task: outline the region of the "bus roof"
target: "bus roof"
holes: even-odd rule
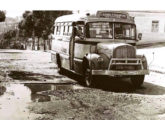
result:
[[[84,21],[85,18],[87,18],[87,16],[79,14],[73,14],[69,15],[65,15],[57,18],[55,22],[71,22]]]
[[[116,12],[112,11],[114,12],[105,11],[101,12],[103,11],[98,11],[97,14],[93,15],[76,14],[66,15],[62,16],[57,18],[55,22],[57,23],[60,22],[75,22],[79,21],[90,22],[102,21],[117,22],[130,23],[134,24],[134,20],[132,16],[131,18],[128,14],[129,13],[123,12]]]

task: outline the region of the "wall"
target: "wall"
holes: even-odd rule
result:
[[[137,26],[137,29],[138,33],[142,33],[143,35],[142,34],[142,39],[139,43],[139,44],[150,43],[161,42],[165,42],[165,12],[161,11],[162,12],[153,11],[155,12],[149,11],[137,11],[135,12],[129,12],[130,15],[135,17],[135,22]],[[152,32],[152,21],[155,21],[153,20],[159,21],[159,25],[158,32]]]

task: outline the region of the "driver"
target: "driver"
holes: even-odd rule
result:
[[[122,36],[123,35],[122,30],[122,28],[118,27],[116,27],[115,30],[115,38],[118,38]]]

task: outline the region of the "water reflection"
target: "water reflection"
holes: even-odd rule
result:
[[[31,100],[34,102],[42,102],[49,101],[51,100],[50,96],[43,95],[41,94],[43,91],[47,91],[62,90],[68,90],[77,89],[74,87],[75,86],[71,84],[67,85],[62,85],[48,84],[25,84],[25,86],[29,88],[31,91]]]
[[[34,102],[44,102],[52,100],[50,98],[50,96],[48,96],[40,94],[31,94],[31,100]]]
[[[69,90],[76,89],[76,87],[73,87],[76,85],[70,84],[59,85],[55,84],[51,84],[47,83],[49,84],[39,83],[32,83],[34,84],[29,83],[25,83],[25,86],[29,88],[31,90],[32,94],[36,94],[38,92],[52,90]]]
[[[81,89],[81,87],[74,87],[76,86],[71,84],[69,85],[64,85],[46,84],[13,84],[7,83],[9,84],[2,84],[1,82],[0,87],[0,93],[1,91],[0,100],[0,119],[3,120],[22,120],[27,119],[30,114],[29,110],[27,109],[28,105],[28,103],[33,102],[44,102],[53,100],[52,97],[45,95],[39,94],[37,93],[42,93],[42,91],[57,90],[66,90],[77,89]]]
[[[27,84],[12,84],[0,85],[0,95],[2,95],[1,99],[3,98],[12,99],[10,100],[19,99],[19,101],[23,100],[23,102],[41,102],[50,101],[50,96],[42,95],[41,93],[42,91],[46,91],[63,90],[68,90],[77,89],[81,89],[81,87],[75,87],[75,85],[70,84],[66,85],[62,85],[48,84],[36,84],[38,83],[34,84],[29,83]]]

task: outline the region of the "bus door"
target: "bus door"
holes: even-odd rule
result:
[[[75,46],[74,42],[75,38],[74,33],[73,33],[70,39],[69,46],[69,60],[70,70],[74,70],[74,44]],[[72,28],[74,29],[74,27]],[[73,31],[74,31],[75,30],[73,30]]]
[[[81,24],[77,23],[79,24],[74,24],[73,22],[72,34],[69,44],[69,54],[70,68],[71,70],[75,70],[75,60],[74,62],[75,56],[75,38],[78,39],[76,38],[81,39],[82,39],[81,36],[82,38],[81,32],[83,32],[83,29],[81,28],[83,28]]]

